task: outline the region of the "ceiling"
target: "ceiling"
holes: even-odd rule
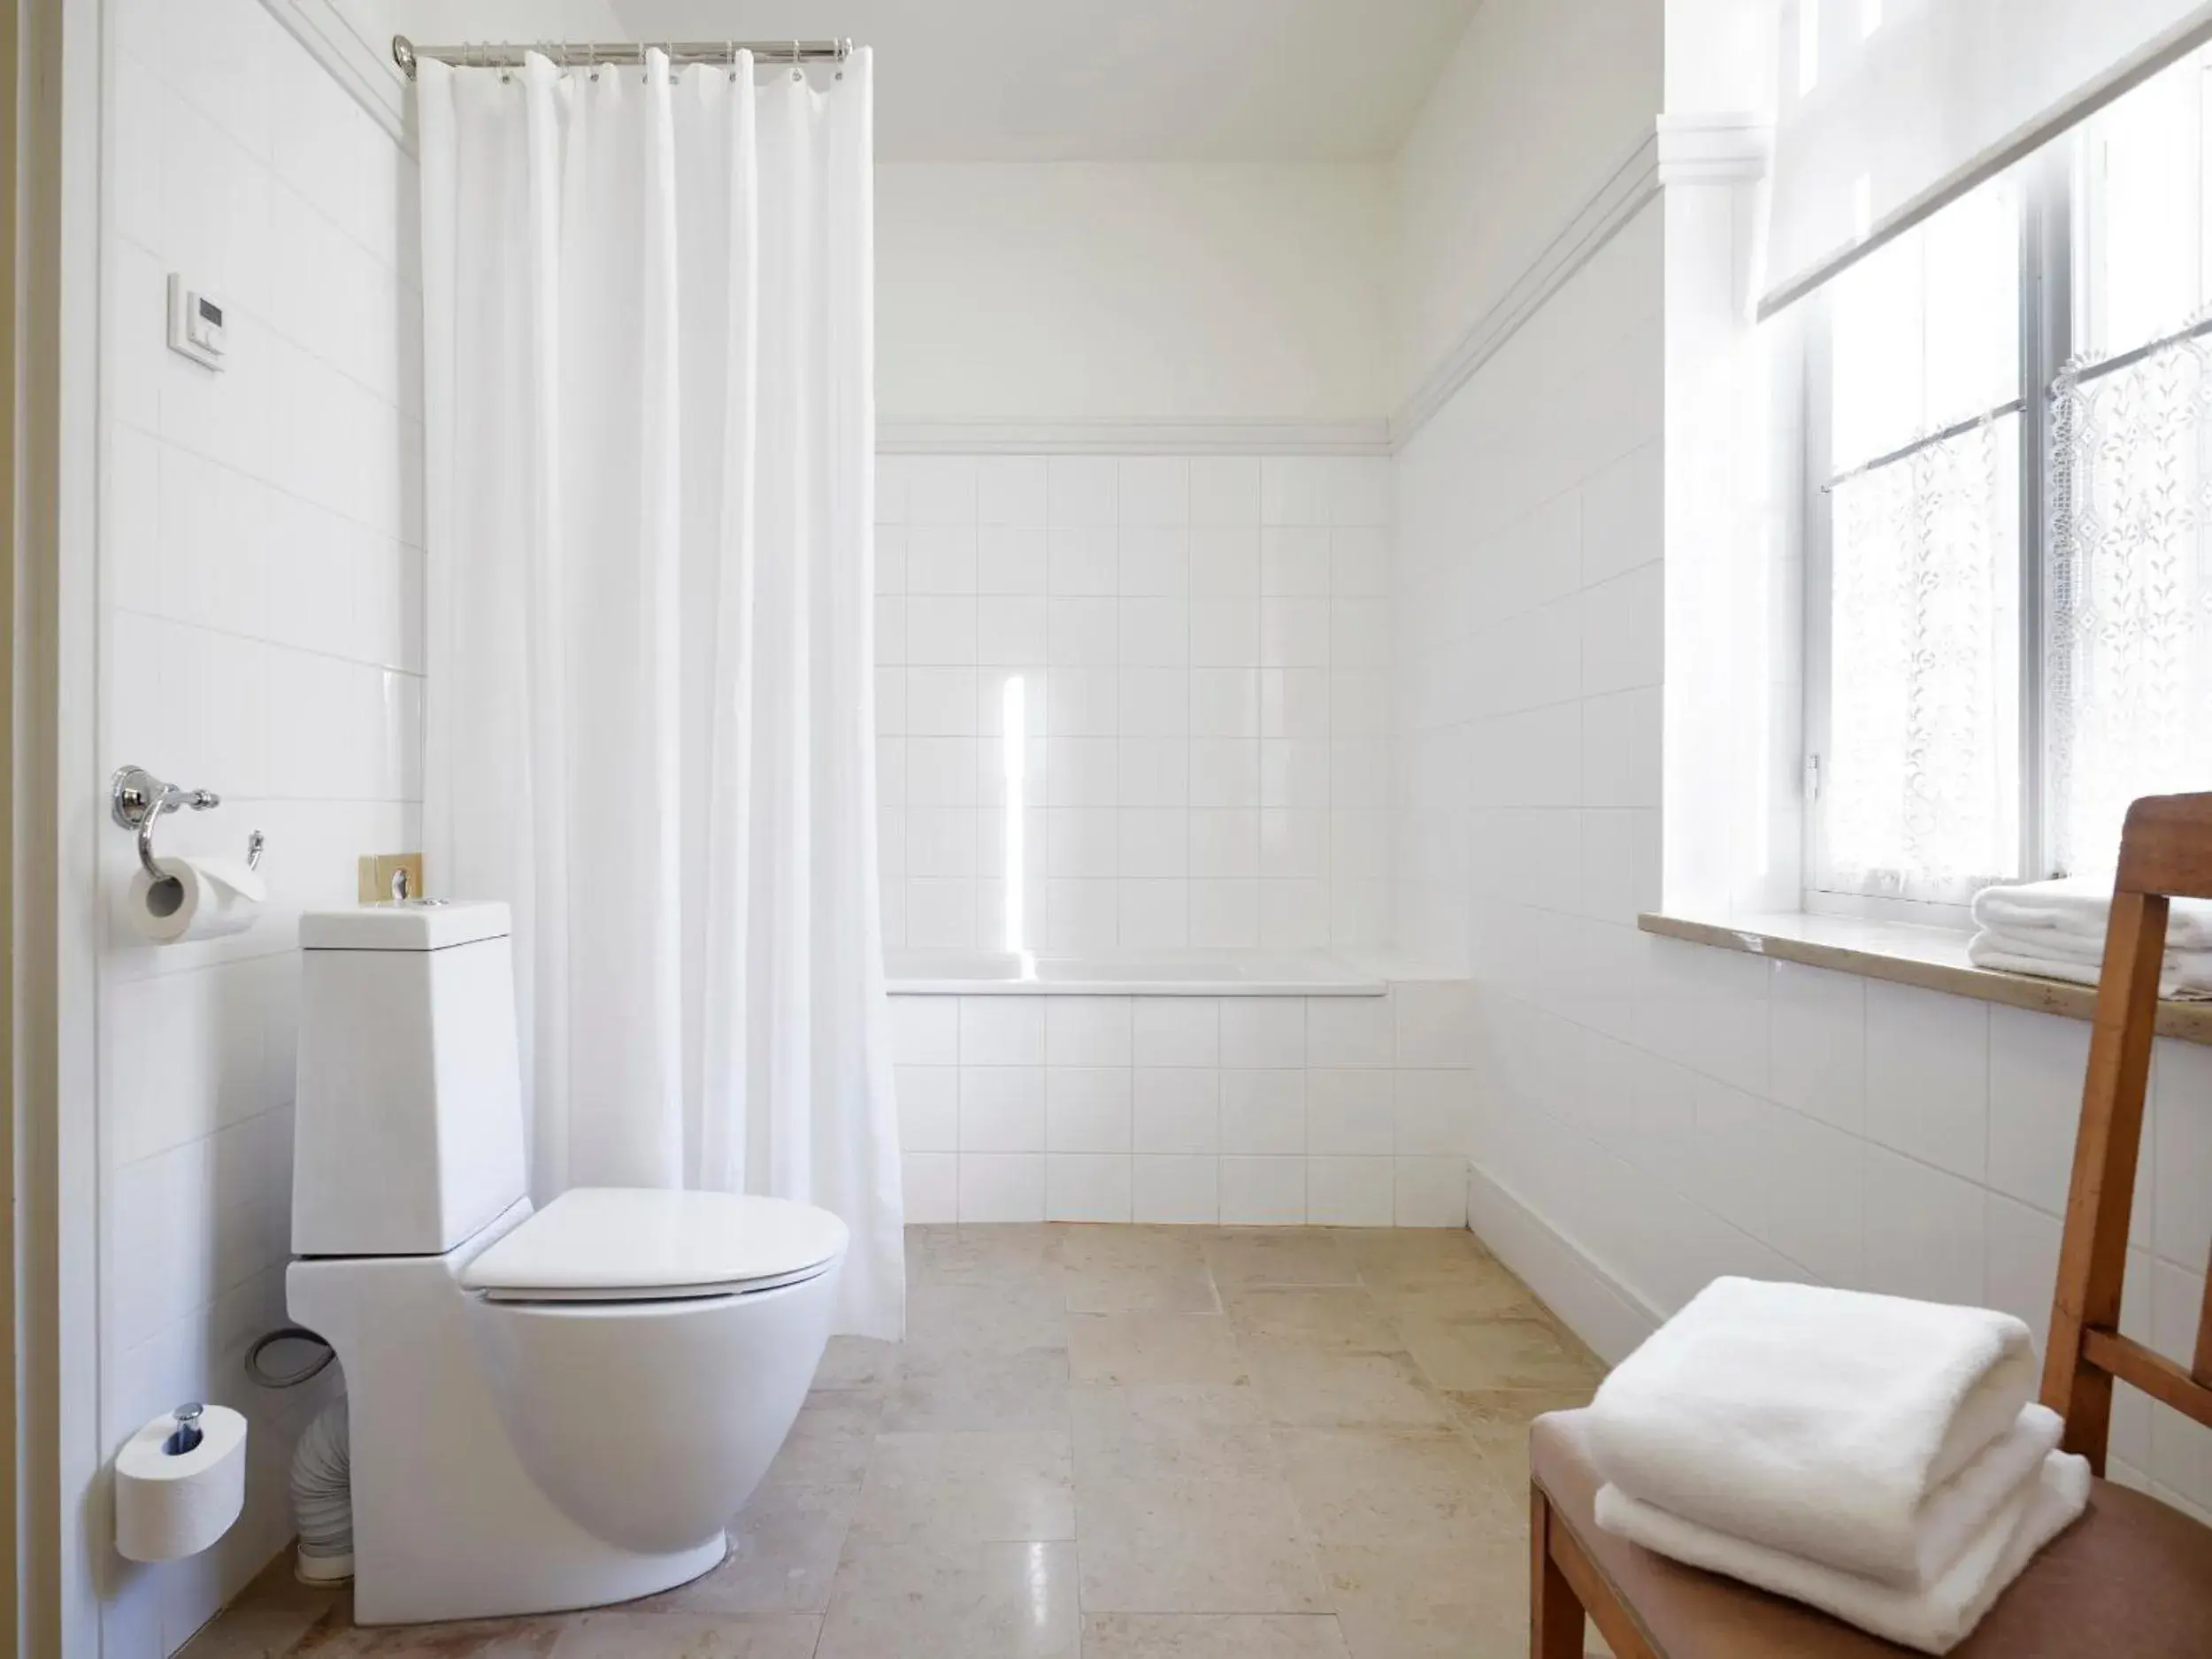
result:
[[[1394,152],[1480,0],[542,0],[527,7],[534,33],[604,30],[610,12],[630,39],[680,40],[848,36],[875,50],[878,155],[886,161],[1030,160],[1341,162],[1382,160]],[[518,9],[497,0],[394,0],[417,39],[486,38]]]

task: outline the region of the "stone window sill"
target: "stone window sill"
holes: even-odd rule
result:
[[[2096,992],[2090,987],[1981,968],[1968,962],[1964,932],[1909,924],[1801,913],[1757,914],[1717,920],[1647,912],[1637,918],[1640,930],[1656,935],[2086,1021],[2093,1017]],[[2159,1035],[2212,1046],[2212,1003],[2166,1001],[2161,1002],[2157,1029]]]

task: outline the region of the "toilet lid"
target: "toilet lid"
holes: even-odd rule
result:
[[[720,1193],[624,1188],[578,1188],[564,1194],[475,1256],[463,1271],[462,1284],[497,1299],[604,1301],[718,1294],[797,1281],[824,1271],[841,1256],[849,1236],[845,1224],[826,1210],[774,1198]]]

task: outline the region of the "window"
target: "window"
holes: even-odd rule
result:
[[[1812,893],[1960,903],[1992,880],[2108,868],[2126,802],[2141,794],[2212,786],[2212,214],[2207,213],[2209,58],[2198,57],[2149,81],[2046,154],[1986,184],[1838,276],[1820,296],[1809,343],[1808,687],[1809,887]]]

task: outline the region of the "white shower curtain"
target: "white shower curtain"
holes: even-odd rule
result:
[[[900,1173],[878,915],[872,672],[873,457],[871,61],[866,50],[813,77],[751,65],[559,68],[537,55],[516,71],[419,66],[426,379],[426,688],[425,847],[434,890],[511,903],[536,1196],[579,1185],[682,1186],[776,1194],[825,1205],[851,1225],[839,1328],[896,1337],[903,1314]]]

